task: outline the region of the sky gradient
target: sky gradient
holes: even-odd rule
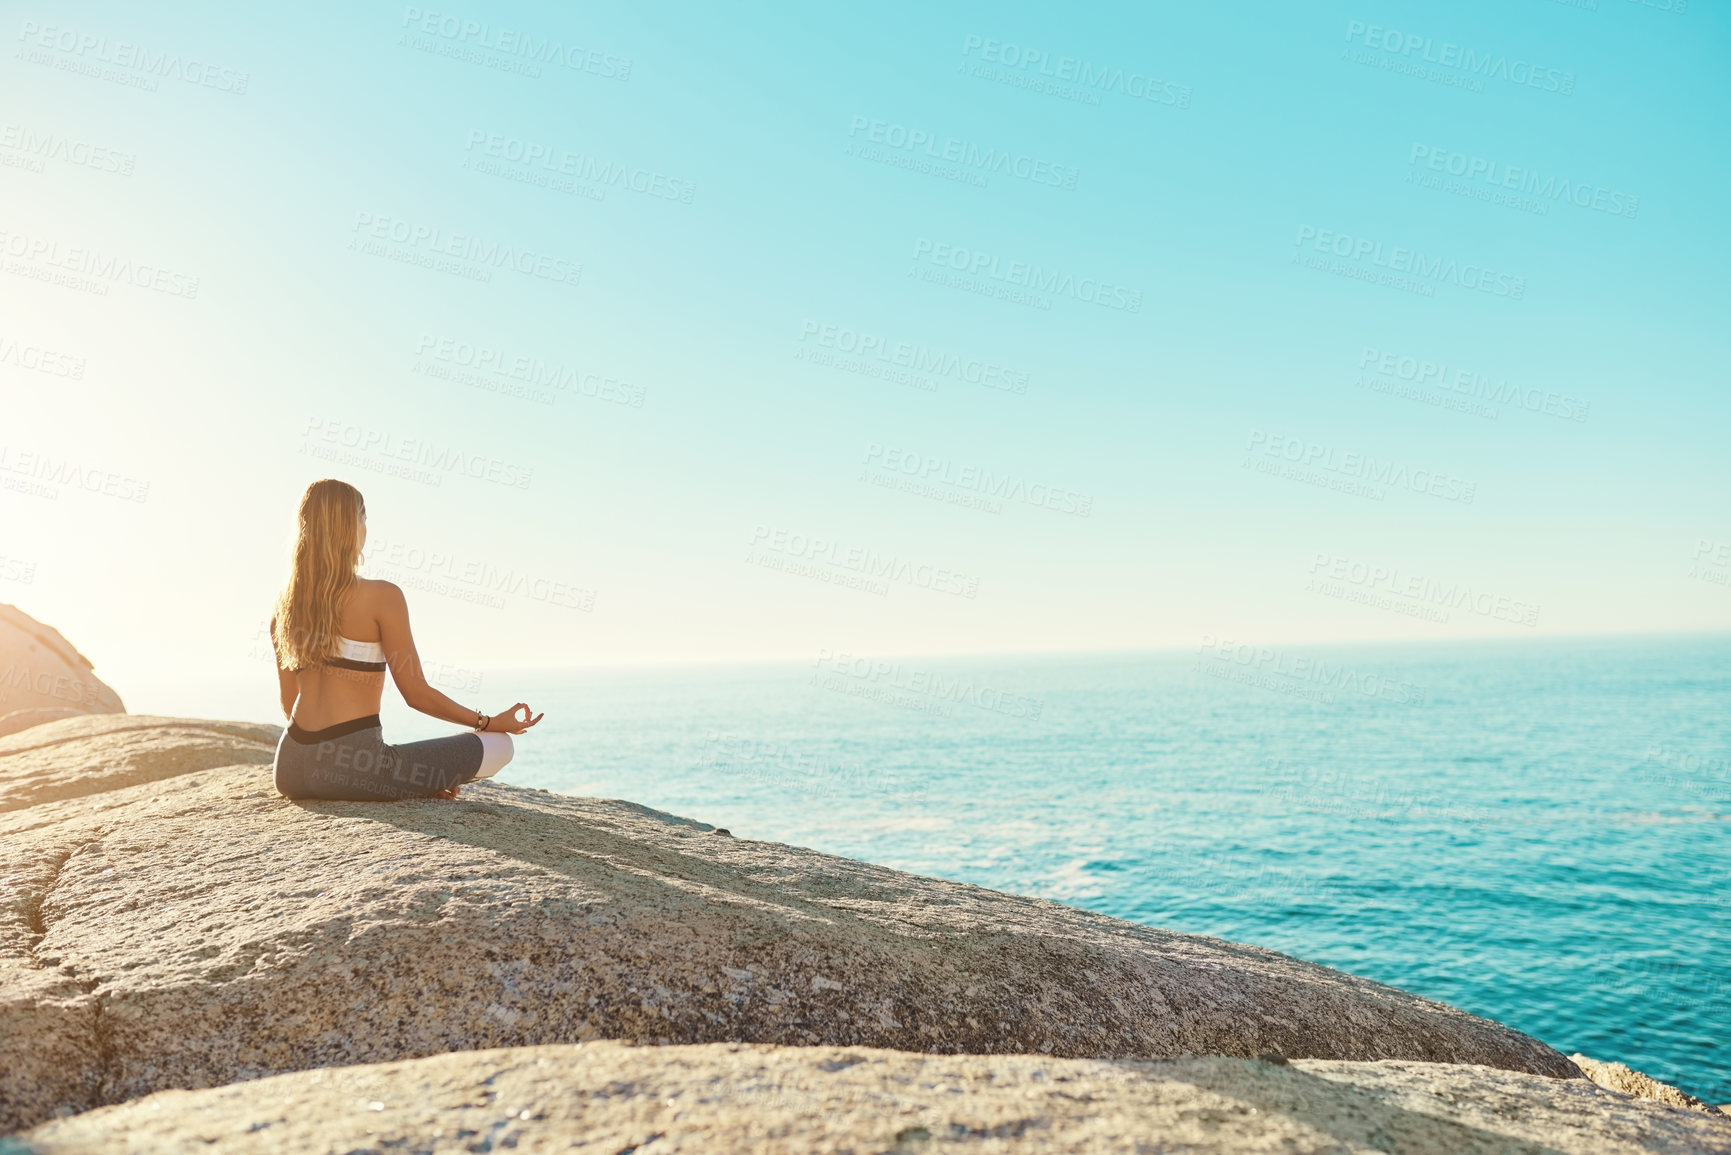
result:
[[[705,5],[311,5],[259,13],[214,3],[25,5],[11,16],[0,74],[0,597],[65,631],[134,708],[171,708],[170,689],[267,678],[261,628],[284,574],[295,500],[311,479],[340,476],[366,493],[371,533],[366,572],[404,586],[423,655],[459,671],[667,661],[1195,647],[1208,638],[1272,643],[1721,631],[1731,627],[1727,241],[1728,16],[1709,4],[1525,0],[1514,4],[1125,5],[1089,13],[1023,5],[754,6],[724,15]]]

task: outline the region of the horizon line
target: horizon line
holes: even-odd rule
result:
[[[1375,648],[1450,646],[1486,643],[1491,645],[1637,641],[1731,640],[1731,627],[1710,630],[1605,632],[1528,636],[1475,635],[1447,638],[1316,639],[1261,643],[1254,639],[1227,639],[1241,643],[1276,647]],[[811,651],[771,655],[689,656],[522,665],[499,663],[500,669],[516,672],[558,672],[576,670],[645,669],[680,667],[775,665],[812,662]],[[1195,644],[1070,649],[862,652],[845,651],[851,656],[891,659],[998,659],[1071,657],[1082,658],[1125,657],[1196,652]]]

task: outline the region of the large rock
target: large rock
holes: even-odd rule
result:
[[[392,1063],[294,1073],[212,1090],[170,1091],[39,1127],[17,1138],[11,1152],[50,1154],[114,1150],[165,1152],[542,1151],[805,1155],[821,1152],[1088,1152],[1285,1153],[1401,1152],[1405,1155],[1614,1155],[1638,1152],[1731,1153],[1731,1124],[1602,1089],[1584,1080],[1560,1080],[1472,1065],[1304,1060],[1282,1065],[1232,1058],[1196,1058],[1165,1063],[916,1054],[877,1049],[713,1044],[648,1048],[594,1042],[458,1053]]]
[[[23,808],[43,802],[97,793],[176,776],[200,769],[235,764],[271,764],[281,728],[273,725],[241,722],[207,722],[143,715],[107,714],[75,716],[52,721],[0,738],[0,811]]]
[[[13,605],[0,604],[0,735],[6,735],[56,719],[80,715],[124,713],[124,708],[117,693],[94,676],[92,663],[77,651],[58,631],[39,622]]]
[[[1720,1117],[1730,1117],[1722,1107],[1708,1104],[1674,1087],[1657,1080],[1620,1062],[1608,1062],[1596,1060],[1576,1052],[1569,1057],[1592,1082],[1618,1092]]]
[[[1530,1037],[1434,1001],[1263,949],[1133,924],[1061,905],[912,875],[780,844],[735,840],[707,825],[618,801],[570,798],[490,782],[464,788],[461,799],[369,803],[291,802],[274,793],[269,766],[235,764],[0,813],[0,1054],[0,1131],[167,1088],[200,1088],[315,1066],[385,1061],[465,1049],[616,1038],[640,1042],[830,1044],[922,1051],[1156,1058],[1220,1055],[1471,1063],[1579,1080],[1574,1064]],[[169,721],[54,744],[68,766],[89,761],[85,743],[151,742],[175,729],[190,743],[229,724]]]

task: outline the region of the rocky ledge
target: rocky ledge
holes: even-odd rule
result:
[[[159,1120],[162,1149],[213,1141],[368,1146],[393,1127],[418,1148],[451,1134],[558,1119],[543,1141],[569,1143],[572,1112],[594,1111],[597,1129],[657,1128],[664,1101],[698,1103],[715,1086],[787,1087],[781,1106],[748,1120],[734,1091],[693,1115],[688,1150],[738,1149],[790,1111],[802,1120],[763,1150],[884,1150],[990,1139],[980,1150],[1068,1150],[1072,1126],[1164,1127],[1169,1116],[1244,1144],[1197,1150],[1370,1149],[1381,1133],[1316,1121],[1339,1106],[1401,1133],[1434,1115],[1454,1150],[1511,1150],[1540,1132],[1554,1150],[1705,1149],[1698,1137],[1731,1138],[1721,1119],[1596,1087],[1567,1057],[1507,1027],[1396,989],[1259,948],[1131,924],[1061,905],[908,874],[785,845],[735,839],[709,825],[618,801],[566,797],[490,782],[466,787],[459,801],[291,802],[274,793],[268,764],[277,729],[241,723],[104,715],[50,721],[1,740],[0,877],[0,1132],[34,1127],[14,1149],[86,1149]],[[516,1123],[457,1124],[415,1099],[423,1082],[453,1103],[514,1108]],[[327,1138],[300,1132],[336,1093],[349,1105]],[[501,1079],[527,1070],[544,1097],[506,1104]],[[873,1103],[911,1121],[883,1136]],[[362,1115],[342,1080],[372,1080]],[[1530,1104],[1524,1122],[1491,1125],[1516,1100]],[[559,1085],[587,1088],[578,1102],[557,1106]],[[1570,1126],[1603,1144],[1566,1146]]]
[[[1191,1155],[1261,1152],[1294,1155],[1395,1152],[1405,1155],[1609,1155],[1654,1151],[1716,1155],[1731,1152],[1731,1127],[1698,1114],[1606,1090],[1582,1079],[1562,1080],[1474,1065],[1298,1060],[1283,1064],[1227,1057],[1156,1062],[915,1054],[882,1049],[721,1044],[645,1047],[599,1041],[459,1053],[383,1064],[300,1072],[217,1089],[167,1092],[43,1125],[0,1146],[0,1154],[58,1155],[108,1150],[209,1153],[560,1150],[674,1155],[962,1152],[1184,1152]]]

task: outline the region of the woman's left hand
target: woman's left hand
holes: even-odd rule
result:
[[[486,732],[521,734],[540,721],[544,714],[534,714],[531,708],[525,703],[519,702],[506,711],[490,716],[486,728]]]

